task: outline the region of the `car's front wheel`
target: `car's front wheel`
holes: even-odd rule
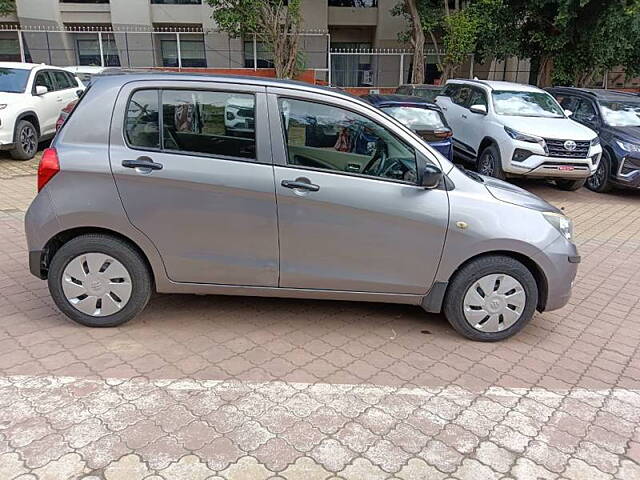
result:
[[[596,172],[586,180],[586,184],[587,188],[595,192],[601,193],[605,193],[613,189],[609,179],[611,168],[611,160],[608,152],[604,150]]]
[[[481,153],[477,163],[477,170],[480,174],[504,180],[506,177],[502,167],[500,152],[496,145],[492,144],[485,148]]]
[[[26,120],[21,120],[16,127],[14,142],[14,147],[10,152],[11,157],[16,160],[28,160],[33,158],[38,150],[39,140],[38,132],[33,124]]]
[[[140,253],[122,240],[107,235],[97,234],[88,234],[74,238],[63,245],[55,254],[49,267],[48,284],[51,295],[58,308],[70,318],[80,324],[95,327],[107,327],[119,325],[128,321],[144,309],[151,295],[152,283],[148,268]]]
[[[479,341],[497,341],[510,337],[522,329],[531,319],[535,311],[538,300],[538,289],[535,279],[527,267],[514,258],[500,255],[493,255],[474,259],[458,271],[450,283],[445,297],[444,312],[447,319],[458,332],[469,339]]]

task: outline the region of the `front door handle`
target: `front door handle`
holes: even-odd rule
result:
[[[163,165],[159,163],[153,162],[151,158],[145,156],[141,156],[134,160],[122,160],[122,166],[126,168],[139,168],[153,170],[161,170],[163,167]]]
[[[463,119],[467,119],[467,115],[466,114],[462,114],[461,116]]]
[[[282,180],[281,185],[286,188],[295,189],[301,189],[310,191],[314,192],[319,191],[320,187],[318,185],[302,181]]]

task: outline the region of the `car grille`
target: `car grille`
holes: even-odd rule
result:
[[[570,158],[587,158],[590,146],[590,141],[575,141],[577,147],[573,150],[567,150],[563,144],[568,140],[549,139],[545,139],[548,150],[548,155],[553,157]]]

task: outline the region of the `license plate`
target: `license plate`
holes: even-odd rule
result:
[[[574,170],[575,167],[574,166],[566,165],[562,165],[564,166],[559,166],[558,169],[562,171],[570,171]]]

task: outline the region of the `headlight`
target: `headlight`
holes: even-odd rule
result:
[[[590,145],[592,146],[596,146],[600,144],[601,143],[600,140],[599,136],[596,136],[595,138],[591,140]]]
[[[504,126],[505,132],[513,139],[525,142],[534,143],[538,144],[544,149],[545,153],[549,153],[548,152],[545,140],[543,138],[532,135],[522,133],[508,127]]]
[[[640,152],[640,145],[632,143],[619,140],[616,140],[616,142],[620,148],[626,151],[631,152]]]
[[[543,212],[544,218],[555,228],[568,240],[572,242],[574,235],[573,226],[573,222],[567,217],[561,214],[553,212]]]

